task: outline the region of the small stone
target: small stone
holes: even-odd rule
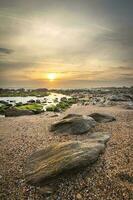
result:
[[[79,192],[76,196],[77,199],[79,200],[83,199],[81,194]]]
[[[92,117],[96,122],[102,123],[102,122],[106,123],[107,122],[111,122],[116,120],[116,118],[110,115],[102,113],[93,113],[88,116]]]

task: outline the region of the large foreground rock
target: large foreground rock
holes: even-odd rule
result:
[[[76,115],[69,115],[71,116],[67,116],[63,119],[57,122],[53,123],[50,130],[53,131],[60,133],[78,134],[83,134],[91,130],[91,128],[95,126],[96,123],[94,119],[88,116]]]
[[[79,141],[72,141],[60,143],[58,143],[51,145],[43,150],[41,150],[31,155],[27,160],[25,172],[27,182],[33,185],[43,185],[55,180],[60,174],[72,171],[74,168],[79,169],[82,167],[89,166],[96,161],[100,153],[102,153],[105,147],[105,143],[106,143],[110,136],[108,133],[95,133],[93,138],[93,136],[86,140],[81,142]]]
[[[103,122],[111,122],[116,120],[115,117],[112,116],[107,114],[99,113],[93,113],[88,116],[92,117],[96,122],[102,123]]]

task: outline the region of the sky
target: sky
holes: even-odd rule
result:
[[[133,85],[133,0],[0,0],[0,87],[9,87],[16,88],[20,87],[31,88],[38,88],[42,87],[51,88],[88,88],[93,87],[124,86],[129,86]],[[51,81],[47,78],[49,73],[56,73],[57,80]]]

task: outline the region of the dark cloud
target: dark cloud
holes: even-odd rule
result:
[[[1,48],[0,46],[0,54],[10,54],[14,52],[14,50],[6,48]]]

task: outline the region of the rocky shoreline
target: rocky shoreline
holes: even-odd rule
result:
[[[75,199],[92,200],[106,199],[115,200],[132,200],[132,172],[131,165],[132,151],[131,147],[132,143],[132,125],[133,113],[124,109],[111,107],[83,106],[74,105],[59,116],[52,117],[53,113],[44,113],[37,115],[7,118],[0,118],[0,158],[1,162],[0,169],[0,198],[12,200],[13,199],[17,200],[20,199],[24,200],[29,199],[36,199],[41,200],[45,199],[54,200],[77,200]],[[46,196],[43,193],[42,188],[31,186],[26,184],[24,170],[27,157],[31,154],[55,142],[82,141],[88,139],[88,134],[80,135],[57,134],[49,131],[49,127],[54,122],[60,120],[67,115],[72,113],[87,115],[94,113],[102,113],[109,114],[115,117],[118,120],[107,123],[98,123],[92,132],[111,132],[111,137],[107,145],[105,152],[101,155],[96,163],[91,168],[87,168],[78,172],[74,172],[64,175],[59,176],[56,180],[56,190],[53,194],[49,191],[50,195]]]

